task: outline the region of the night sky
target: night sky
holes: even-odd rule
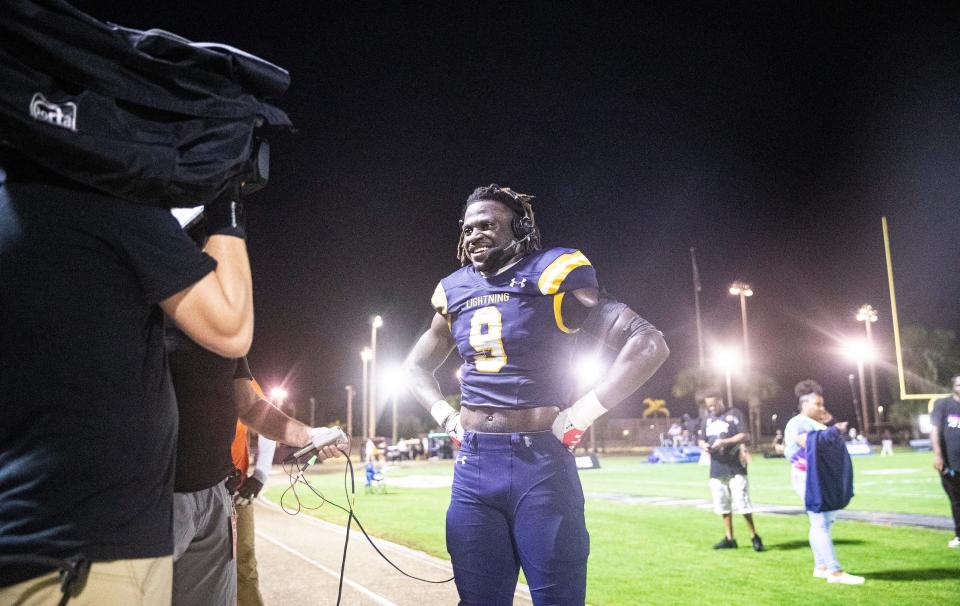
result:
[[[326,420],[343,418],[344,384],[360,385],[360,350],[369,340],[369,316],[379,312],[386,323],[379,333],[380,367],[398,364],[433,316],[428,300],[438,280],[459,267],[454,257],[460,205],[474,187],[494,182],[538,196],[535,206],[545,245],[577,246],[591,259],[604,286],[663,331],[673,354],[656,376],[614,414],[635,417],[645,396],[666,398],[673,413],[695,412],[692,398],[678,400],[669,395],[677,370],[698,363],[689,247],[696,247],[701,274],[703,316],[708,342],[740,342],[739,302],[725,290],[736,279],[748,280],[757,292],[747,303],[754,366],[778,379],[784,393],[768,407],[782,417],[794,410],[793,383],[808,376],[821,380],[837,416],[852,418],[846,375],[855,369],[833,351],[838,337],[863,335],[855,310],[867,301],[881,312],[874,334],[888,361],[894,360],[880,217],[890,218],[901,322],[956,329],[960,325],[957,236],[960,153],[960,30],[957,10],[930,3],[897,3],[881,8],[834,2],[794,5],[707,3],[548,3],[192,2],[130,3],[76,2],[99,19],[141,29],[162,28],[197,41],[223,41],[289,69],[293,85],[277,104],[289,112],[299,132],[274,134],[271,185],[250,200],[249,244],[255,284],[256,330],[250,365],[265,387],[285,382],[294,401],[316,396]],[[440,372],[445,392],[455,389],[454,360]],[[881,380],[881,403],[891,401]],[[408,397],[400,409],[417,409]]]

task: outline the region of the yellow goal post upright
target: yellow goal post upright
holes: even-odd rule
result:
[[[932,410],[933,405],[935,400],[949,396],[951,394],[911,394],[907,393],[905,374],[896,300],[888,223],[887,218],[882,216],[882,229],[891,308],[891,312],[900,394],[900,400],[928,400],[928,410]]]

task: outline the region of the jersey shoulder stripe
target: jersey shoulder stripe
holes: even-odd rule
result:
[[[445,290],[442,281],[438,283],[438,284],[431,298],[431,303],[434,309],[440,314],[445,316],[447,313],[447,299]]]
[[[538,288],[543,295],[552,295],[560,291],[562,287],[571,285],[564,285],[564,282],[573,271],[581,267],[588,267],[592,270],[592,264],[580,250],[573,250],[569,252],[561,252],[541,273],[538,280]],[[568,290],[596,285],[595,273],[591,270],[590,274],[592,278],[586,276],[583,285],[577,285],[572,288],[562,288]],[[551,251],[562,251],[565,249],[552,249]]]

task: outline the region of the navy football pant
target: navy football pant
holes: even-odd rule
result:
[[[535,606],[583,606],[586,592],[586,567],[589,550],[589,539],[584,520],[584,498],[573,456],[550,431],[528,433],[494,434],[467,432],[456,460],[450,505],[447,513],[446,541],[462,606],[496,606],[512,604],[519,571],[522,566]]]

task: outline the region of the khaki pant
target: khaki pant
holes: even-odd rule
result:
[[[171,605],[172,577],[172,556],[156,558],[119,560],[93,563],[85,586],[80,595],[69,600],[70,606],[167,606]],[[1,589],[0,590],[0,604],[12,606],[55,606],[61,600],[59,573],[55,572]]]
[[[258,585],[257,561],[255,551],[255,542],[254,505],[250,503],[245,505],[237,505],[237,562],[238,606],[263,606],[263,600]]]

